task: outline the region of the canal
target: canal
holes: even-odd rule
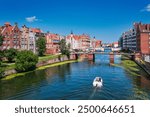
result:
[[[122,100],[145,99],[150,99],[150,78],[140,67],[136,73],[131,72],[125,67],[121,63],[121,56],[115,55],[115,65],[110,65],[109,60],[109,55],[105,55],[97,54],[95,57],[95,62],[91,62],[87,61],[67,64],[46,69],[29,73],[24,76],[19,77],[9,80],[0,80],[0,99],[10,99],[15,100],[13,99],[25,100],[23,99],[30,100],[59,100],[57,99],[66,100],[103,100]],[[97,76],[102,76],[104,85],[100,88],[94,88],[92,85],[93,79]]]

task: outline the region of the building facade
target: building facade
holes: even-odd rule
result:
[[[130,30],[123,33],[121,39],[122,37],[123,42],[122,47],[122,49],[128,49],[132,51],[136,51],[137,49],[137,43],[136,36],[136,32],[135,28],[131,29]]]
[[[70,45],[70,49],[71,51],[76,50],[80,50],[82,46],[82,41],[79,35],[76,35],[72,33],[66,37],[66,41],[67,45],[69,44]]]
[[[28,46],[28,50],[32,51],[33,53],[37,53],[36,42],[37,39],[38,41],[39,37],[44,37],[45,36],[43,32],[42,34],[42,31],[40,29],[36,28],[29,28],[29,37]]]
[[[21,50],[29,50],[29,28],[24,25],[23,25],[21,29]]]
[[[120,39],[122,41],[119,41],[123,43],[121,44],[119,45],[122,45],[122,49],[128,49],[134,52],[136,52],[140,53],[144,60],[148,62],[150,62],[150,24],[142,24],[141,22],[139,23],[134,23],[133,27],[134,28],[128,31],[123,33]]]
[[[81,36],[80,34],[81,44],[82,42],[81,46],[82,45],[81,49],[84,51],[88,50],[89,48],[90,50],[90,44],[91,40],[90,42],[90,36],[88,35],[82,34]]]
[[[22,47],[20,45],[21,37],[21,33],[19,28],[18,27],[17,23],[16,22],[14,26],[13,27],[10,23],[6,22],[8,23],[5,23],[5,25],[1,27],[1,32],[0,32],[2,36],[4,36],[3,44],[2,45],[0,49],[3,50],[10,49],[11,48],[18,49],[18,50]]]
[[[142,24],[141,22],[139,23],[135,23],[134,26],[136,27],[137,35],[137,50],[141,53],[142,57],[145,61],[150,62],[150,24]]]
[[[57,34],[47,33],[46,36],[46,54],[54,54],[59,53],[60,49],[59,51],[59,44],[60,40],[64,38],[64,37],[61,36]]]

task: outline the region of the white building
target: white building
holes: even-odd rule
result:
[[[28,50],[30,50],[35,53],[36,53],[36,38],[35,34],[31,28],[29,30],[29,39],[28,48],[29,46]]]
[[[122,34],[123,44],[123,49],[128,49],[134,51],[136,50],[137,43],[136,40],[136,32],[134,28],[132,29],[128,30],[130,31],[125,32]]]
[[[73,50],[77,49],[81,49],[81,46],[82,42],[81,44],[82,40],[81,41],[80,36],[72,34],[71,34],[67,36],[66,39],[66,43],[69,44],[70,44],[70,49]]]
[[[28,44],[29,42],[29,28],[24,25],[23,27],[22,25],[21,32],[21,49],[24,50],[29,50]]]

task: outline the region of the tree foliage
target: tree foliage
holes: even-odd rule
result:
[[[0,36],[0,47],[3,43],[3,40],[4,38],[1,34]]]
[[[39,56],[43,56],[46,50],[46,39],[42,37],[41,37],[36,41],[36,45],[38,53]]]
[[[0,61],[2,61],[2,59],[4,56],[4,52],[0,50]]]
[[[4,54],[5,52],[5,56],[9,62],[12,62],[15,58],[17,54],[17,50],[12,48],[8,49],[10,50],[5,50]]]
[[[67,55],[69,58],[70,53],[69,48],[70,50],[70,44],[67,45],[65,39],[62,39],[59,44],[60,46],[60,50],[63,55]]]
[[[30,51],[25,50],[23,51],[22,51],[17,54],[16,61],[15,62],[17,71],[22,72],[33,70],[36,68],[36,65],[38,61],[38,56],[34,54],[34,53]]]
[[[1,66],[0,69],[0,79],[4,77],[4,70]]]
[[[0,51],[0,79],[3,78],[4,74],[4,70],[2,66],[2,59],[4,56],[4,55],[3,51]],[[4,38],[1,34],[0,36],[0,47],[3,43],[3,40]]]
[[[3,78],[4,74],[4,68],[3,70],[1,59],[0,62],[0,79]]]

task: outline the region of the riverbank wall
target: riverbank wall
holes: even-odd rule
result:
[[[149,63],[146,63],[141,60],[142,61],[134,60],[136,63],[137,64],[148,74],[149,74],[150,77],[150,67]]]
[[[150,63],[143,61],[140,55],[138,54],[140,53],[136,53],[136,54],[127,55],[126,53],[126,55],[128,58],[132,60],[139,66],[150,76]]]
[[[78,59],[76,55],[75,54],[71,54],[69,57],[65,55],[61,56],[57,58],[52,59],[44,61],[41,61],[36,64],[37,69],[38,68],[44,66],[53,64],[67,61],[76,60]],[[14,74],[18,73],[16,69],[12,69],[10,70],[6,70],[4,73],[4,77]]]

